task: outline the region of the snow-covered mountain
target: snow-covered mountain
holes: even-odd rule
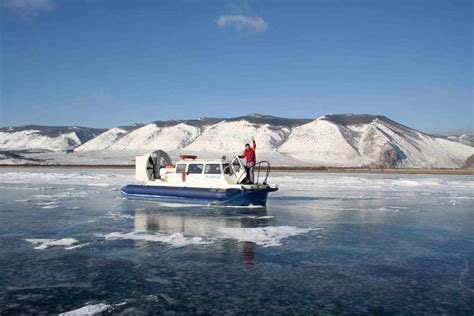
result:
[[[474,148],[441,138],[426,134],[402,125],[383,116],[361,115],[328,115],[294,129],[287,142],[279,147],[279,151],[288,155],[310,163],[321,165],[352,166],[356,165],[361,166],[406,167],[460,167],[473,152]]]
[[[118,127],[114,127],[100,134],[94,138],[76,148],[75,151],[83,151],[96,150],[99,148],[102,150],[110,148],[114,144],[121,138],[126,135],[129,131],[127,129]]]
[[[0,149],[16,150],[25,149],[40,149],[45,150],[60,151],[73,149],[82,144],[94,138],[105,130],[101,129],[73,126],[48,126],[29,125],[17,127],[8,127],[0,128]]]
[[[152,151],[158,148],[168,151],[185,147],[191,143],[200,135],[201,131],[199,127],[194,126],[183,123],[179,123],[175,125],[164,127],[160,127],[155,123],[151,123],[132,131],[118,140],[108,148],[112,150],[145,150]],[[95,149],[100,150],[100,147]]]
[[[342,166],[425,167],[462,167],[468,157],[474,154],[472,143],[467,142],[473,136],[465,135],[454,139],[444,136],[437,136],[424,133],[395,122],[383,116],[353,114],[329,115],[314,119],[294,119],[255,114],[247,116],[231,118],[203,118],[196,120],[157,121],[144,125],[117,127],[107,130],[89,130],[90,141],[75,140],[71,134],[73,130],[66,129],[61,133],[30,133],[31,128],[20,128],[16,130],[0,129],[0,150],[39,148],[55,150],[64,150],[74,148],[74,152],[62,156],[46,155],[42,159],[62,162],[85,163],[131,163],[135,155],[159,149],[168,150],[173,157],[181,153],[196,153],[205,157],[233,156],[240,153],[246,143],[254,137],[257,142],[257,154],[259,159],[269,160],[276,165]],[[30,159],[42,156],[24,156]],[[64,139],[72,140],[64,143]]]
[[[455,135],[447,136],[446,138],[450,140],[458,142],[469,146],[474,147],[474,137],[473,135],[463,134],[461,135]]]

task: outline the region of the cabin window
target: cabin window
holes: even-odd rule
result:
[[[221,174],[221,168],[220,164],[206,164],[204,171],[205,174]]]
[[[189,164],[188,171],[189,174],[198,174],[202,173],[204,165],[202,164]]]
[[[176,168],[176,173],[182,173],[186,171],[186,164],[178,164]]]
[[[232,175],[233,173],[233,171],[229,163],[227,163],[223,164],[224,175],[225,174]]]

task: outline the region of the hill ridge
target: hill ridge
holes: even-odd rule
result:
[[[51,160],[60,156],[60,152],[73,151],[67,158],[72,159],[96,159],[104,155],[126,157],[130,160],[137,154],[158,149],[169,151],[172,155],[183,151],[209,155],[234,154],[240,152],[244,144],[250,141],[252,137],[257,138],[258,156],[281,164],[312,165],[351,167],[358,166],[407,167],[461,167],[468,157],[474,154],[474,147],[468,142],[473,138],[469,135],[451,136],[434,135],[422,132],[392,120],[384,115],[362,114],[330,114],[315,118],[288,118],[256,113],[247,115],[227,118],[208,118],[153,121],[146,124],[138,124],[102,129],[73,126],[48,126],[30,125],[0,128],[0,149],[5,152],[40,150],[59,152]],[[36,159],[37,155],[28,157]]]

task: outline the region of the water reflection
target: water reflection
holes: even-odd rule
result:
[[[145,232],[149,234],[158,233],[174,234],[179,233],[186,236],[211,238],[217,236],[219,228],[243,228],[262,227],[270,225],[274,218],[267,215],[266,209],[255,211],[235,211],[227,213],[221,213],[212,215],[208,214],[195,214],[191,212],[182,213],[178,212],[172,213],[168,210],[160,211],[156,210],[136,209],[134,219],[134,228],[136,232]],[[236,250],[241,253],[243,263],[249,267],[253,265],[255,261],[255,244],[251,242],[240,242],[238,243],[225,243],[223,247],[232,248],[228,250]]]
[[[184,235],[206,237],[213,236],[218,229],[224,227],[255,227],[260,226],[268,220],[259,220],[253,217],[217,216],[206,216],[179,214],[175,214],[156,212],[149,212],[138,209],[135,213],[135,230],[149,233],[158,232],[164,232],[169,234],[180,233]]]

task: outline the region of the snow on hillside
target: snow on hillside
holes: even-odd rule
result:
[[[241,154],[246,143],[251,143],[253,136],[257,141],[257,155],[259,160],[270,160],[273,164],[286,165],[302,165],[301,161],[287,156],[277,151],[277,147],[284,142],[290,133],[290,129],[286,126],[277,126],[264,123],[252,123],[244,119],[236,121],[222,121],[212,125],[203,127],[202,134],[189,145],[177,151],[172,151],[170,156],[175,157],[182,153],[196,154],[204,158],[215,158],[224,155],[231,157]]]
[[[56,151],[72,149],[81,144],[81,142],[77,135],[73,132],[59,135],[55,137],[51,137],[39,134],[37,130],[26,130],[13,133],[0,132],[0,148],[17,149],[43,149]]]
[[[69,127],[64,127],[28,125],[29,126],[12,127],[0,128],[0,149],[9,150],[26,150],[37,149],[57,151],[68,150],[72,149],[95,137],[104,130],[90,128],[73,126]]]
[[[258,146],[259,150],[274,151],[286,138],[291,131],[286,127],[280,128],[266,124],[262,125],[252,124],[244,120],[231,122],[224,121],[211,126],[205,129],[200,137],[184,149],[188,150],[230,153],[235,153],[236,150],[240,151],[246,143],[250,143],[253,136],[258,142]]]
[[[107,149],[116,142],[128,132],[127,130],[116,127],[111,129],[110,129],[76,148],[75,151],[90,151]]]
[[[462,167],[468,157],[474,154],[474,147],[460,144],[469,140],[469,135],[459,136],[454,142],[447,137],[426,134],[398,123],[382,116],[350,114],[340,115],[327,115],[315,120],[282,118],[254,114],[249,116],[225,119],[180,120],[172,121],[157,121],[144,125],[125,127],[116,127],[106,131],[102,130],[73,127],[49,127],[31,126],[15,128],[0,128],[0,151],[5,153],[0,159],[0,163],[10,163],[31,162],[53,163],[132,164],[136,155],[160,149],[167,151],[175,158],[182,153],[196,154],[204,158],[215,158],[224,155],[232,157],[241,153],[246,143],[251,143],[251,139],[255,138],[257,142],[257,156],[259,160],[269,160],[273,165],[312,166],[339,166],[356,167],[360,166],[387,167]],[[41,149],[58,151],[51,153],[46,152],[40,153],[29,149]],[[65,151],[74,148],[74,153],[69,153]]]
[[[199,136],[201,132],[199,127],[188,125],[184,123],[180,123],[176,125],[167,127],[158,127],[156,124],[152,123],[134,130],[121,138],[116,142],[109,146],[109,150],[154,150],[158,149],[167,150],[172,150],[182,148],[186,146],[195,140]],[[101,150],[101,147],[96,147],[95,150]]]
[[[446,138],[453,141],[458,142],[462,144],[474,147],[474,137],[473,135],[463,134],[461,135],[457,135],[447,136]]]
[[[3,164],[12,165],[21,164],[25,163],[24,157],[20,156],[12,156],[5,153],[0,152],[0,162]]]
[[[324,165],[341,166],[354,164],[359,165],[361,164],[357,150],[345,139],[341,130],[334,124],[324,120],[319,119],[295,128],[289,136],[287,141],[278,148],[279,151],[299,160],[318,165]]]
[[[289,136],[287,141],[278,148],[279,152],[286,154],[291,157],[312,164],[328,166],[373,166],[396,167],[459,167],[463,165],[468,157],[474,153],[474,148],[444,139],[425,134],[397,123],[381,116],[357,115],[346,115],[342,116],[332,116],[322,117],[314,121],[295,128]]]
[[[380,137],[385,139],[385,149],[380,149],[379,161],[385,161],[389,165],[400,167],[461,167],[469,156],[474,152],[474,148],[454,142],[439,138],[413,130],[387,120],[378,120],[371,123],[377,131]],[[378,148],[375,144],[373,147]]]

